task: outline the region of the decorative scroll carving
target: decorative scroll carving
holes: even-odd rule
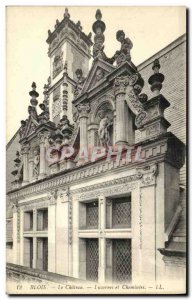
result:
[[[143,106],[136,95],[133,87],[129,85],[126,90],[126,94],[125,99],[127,103],[127,104],[131,110],[136,116],[135,123],[137,127],[139,127],[141,126],[143,121],[146,117],[147,116],[147,112],[144,110]]]
[[[106,182],[88,187],[90,188],[89,191],[83,191],[86,189],[82,189],[78,190],[79,198],[79,200],[85,200],[98,198],[101,194],[105,197],[107,197],[113,195],[117,195],[129,192],[138,187],[138,182],[135,182],[127,184],[128,180],[128,177],[124,177],[126,178],[117,179],[109,182]],[[136,179],[134,180],[137,180],[135,176],[132,177]]]
[[[137,171],[137,175],[138,179],[141,179],[141,182],[142,186],[146,186],[155,184],[155,179],[158,173],[158,169],[157,164],[153,164],[155,165],[149,165],[143,168],[138,168]]]

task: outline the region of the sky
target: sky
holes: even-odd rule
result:
[[[6,12],[6,96],[7,110],[6,108],[7,130],[6,140],[8,142],[20,126],[20,120],[28,118],[27,108],[30,103],[30,98],[29,93],[33,80],[37,85],[37,90],[40,95],[38,99],[39,103],[43,101],[43,87],[49,77],[50,67],[49,58],[47,54],[48,50],[48,45],[46,42],[48,29],[53,31],[56,19],[62,20],[65,7],[57,6],[8,6]],[[185,7],[176,7],[172,6],[168,7],[106,7],[72,7],[68,6],[69,12],[72,20],[76,23],[79,19],[84,31],[87,35],[92,29],[92,25],[95,20],[95,11],[100,8],[102,13],[102,20],[106,23],[105,38],[105,52],[109,58],[120,48],[120,44],[116,39],[116,33],[119,29],[124,30],[126,36],[132,40],[133,46],[131,53],[132,61],[136,66],[154,54],[186,32]]]

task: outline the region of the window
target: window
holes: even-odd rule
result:
[[[25,212],[24,215],[24,231],[32,231],[33,229],[33,211],[27,211],[29,212]]]
[[[45,209],[41,209],[37,210],[37,231],[47,231],[48,229],[48,210],[47,208]]]
[[[122,228],[126,227],[127,228],[131,227],[131,200],[129,196],[128,198],[124,198],[116,199],[112,201],[112,227],[115,228]]]
[[[106,205],[106,228],[131,228],[131,196],[126,196],[128,197],[113,198],[115,199],[108,199]]]
[[[87,203],[86,206],[86,228],[94,229],[98,228],[98,201],[94,201],[90,203]]]

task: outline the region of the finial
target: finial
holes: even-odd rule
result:
[[[51,34],[51,30],[48,30],[48,36],[52,35]]]
[[[70,18],[70,14],[68,12],[68,8],[65,8],[64,18],[68,18],[69,19]]]
[[[55,28],[57,28],[58,27],[60,23],[58,19],[56,21]]]
[[[161,67],[158,59],[155,59],[154,63],[153,64],[152,68],[154,71],[154,73],[159,73],[159,71],[160,67]]]
[[[94,22],[92,27],[93,31],[95,34],[94,38],[94,42],[95,42],[93,46],[93,55],[94,59],[99,58],[103,59],[104,61],[106,58],[106,56],[103,50],[104,50],[104,45],[105,38],[103,32],[104,32],[106,27],[104,22],[101,20],[102,16],[101,11],[98,9],[95,16],[96,17],[96,21]]]
[[[160,67],[161,67],[158,59],[155,59],[154,63],[153,64],[152,68],[154,72],[155,73],[151,76],[150,77],[148,81],[151,86],[151,90],[156,96],[160,94],[160,90],[162,89],[162,83],[164,80],[164,75],[160,73],[159,72]]]
[[[100,9],[97,9],[96,14],[95,16],[97,20],[101,20],[102,19],[102,15]]]
[[[81,22],[79,20],[76,24],[76,25],[81,31],[83,29],[81,25]]]
[[[36,84],[37,83],[33,82],[31,88],[32,86],[32,91],[29,92],[29,94],[32,98],[30,101],[32,106],[36,106],[38,103],[37,99],[35,98],[39,97],[39,93],[37,92],[36,91]]]

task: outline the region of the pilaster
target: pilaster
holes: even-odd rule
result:
[[[140,265],[142,277],[142,282],[155,282],[157,273],[157,262],[156,258],[157,254],[156,241],[156,177],[158,173],[158,169],[156,164],[148,165],[142,168],[138,168],[137,173],[138,177],[140,180],[140,204],[139,210],[142,210],[138,213],[140,214],[139,221],[139,238],[140,260]],[[142,275],[145,274],[145,276]]]
[[[56,212],[57,210],[56,226],[57,230],[56,235],[56,244],[57,242],[56,255],[57,259],[56,264],[56,272],[67,276],[72,276],[72,206],[70,193],[68,188],[66,189],[62,189],[58,190],[57,194],[58,196],[57,207]]]
[[[23,145],[22,150],[21,148],[21,153],[23,157],[23,181],[22,185],[25,185],[29,183],[29,160],[28,162],[29,148],[30,150],[28,143],[27,145]]]
[[[56,272],[56,204],[57,198],[56,191],[51,191],[48,195],[49,204],[48,209],[48,271],[51,272]]]
[[[14,204],[13,207],[13,263],[18,264],[19,264],[18,257],[18,243],[17,239],[18,225],[17,219],[18,213],[18,208],[16,204]]]
[[[106,244],[105,233],[104,233],[106,225],[106,198],[102,195],[100,195],[99,198],[99,237],[100,235],[99,242],[99,262],[98,277],[98,281],[99,283],[103,283],[105,282],[106,270]]]

